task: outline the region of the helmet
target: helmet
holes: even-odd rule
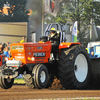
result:
[[[50,31],[50,33],[55,33],[50,35],[52,36],[50,37],[54,37],[56,34],[56,29],[55,28],[51,28]]]
[[[51,28],[50,31],[51,32],[56,33],[56,29],[55,28]]]

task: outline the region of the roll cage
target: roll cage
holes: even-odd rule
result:
[[[47,25],[47,26],[44,32],[44,36],[48,36],[50,33],[50,29],[54,26],[56,26],[57,30],[60,34],[60,43],[63,42],[64,42],[65,38],[65,31],[63,25],[60,23],[54,23]]]

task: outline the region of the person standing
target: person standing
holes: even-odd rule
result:
[[[20,43],[24,43],[25,41],[25,37],[22,37],[22,41],[21,39]]]

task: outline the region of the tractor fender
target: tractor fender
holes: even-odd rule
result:
[[[73,45],[82,45],[78,42],[62,42],[59,46],[59,51],[60,49],[69,48]]]

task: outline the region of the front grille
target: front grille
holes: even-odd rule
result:
[[[12,69],[4,69],[3,71],[2,69],[2,74],[5,75],[14,75],[14,73]]]

